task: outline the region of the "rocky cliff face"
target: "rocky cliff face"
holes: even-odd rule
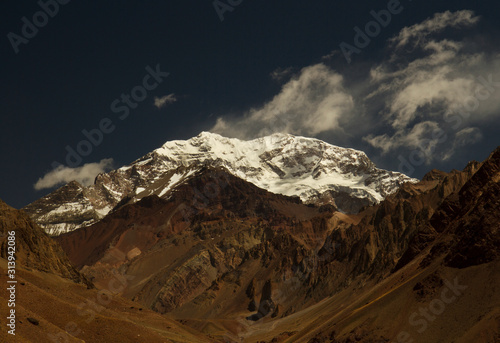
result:
[[[355,213],[365,206],[376,204],[395,191],[404,183],[417,181],[399,173],[378,169],[363,152],[330,145],[320,140],[283,134],[277,134],[249,141],[225,138],[219,135],[204,132],[198,136],[186,141],[171,141],[129,165],[105,174],[98,175],[93,186],[84,187],[73,182],[67,185],[25,207],[24,210],[51,235],[56,235],[89,225],[104,217],[123,199],[134,202],[153,194],[166,198],[173,189],[182,183],[203,166],[223,167],[233,175],[274,193],[300,197],[306,203],[331,203],[344,212]]]
[[[432,247],[426,261],[428,263],[445,252],[445,265],[456,268],[465,268],[494,261],[500,257],[500,216],[499,212],[500,206],[500,149],[496,149],[479,167],[477,171],[464,185],[460,190],[447,197],[430,219],[430,225],[435,231],[427,245]]]
[[[378,205],[368,208],[359,215],[363,217],[357,224],[351,225],[342,224],[337,226],[328,237],[322,249],[328,252],[328,256],[320,266],[327,266],[335,262],[342,262],[342,270],[336,273],[341,276],[336,287],[340,289],[354,280],[360,275],[370,275],[380,281],[390,273],[401,268],[416,257],[426,246],[428,242],[434,239],[436,232],[430,223],[433,216],[437,210],[447,202],[449,197],[454,197],[477,171],[480,163],[471,163],[462,171],[454,171],[447,173],[436,171],[432,171],[425,176],[422,181],[416,184],[405,184],[395,193]],[[332,271],[327,269],[319,268],[326,278],[325,270]]]
[[[142,307],[138,304],[122,298],[117,294],[127,279],[117,273],[104,290],[97,290],[91,282],[72,266],[60,245],[51,238],[23,212],[10,207],[0,200],[0,282],[4,286],[0,294],[2,311],[11,323],[15,322],[15,337],[6,330],[0,332],[0,342],[106,342],[143,341],[159,343],[179,341],[183,342],[214,343],[221,342],[183,325],[172,319]],[[7,237],[11,231],[15,232],[15,283],[9,284],[8,262],[11,256]],[[11,286],[16,288],[13,294]]]
[[[500,149],[497,148],[483,163],[470,162],[463,171],[442,172],[434,170],[428,173],[420,183],[412,185],[407,184],[380,204],[364,211],[365,215],[358,224],[337,226],[329,236],[323,249],[330,249],[329,259],[316,265],[320,274],[314,290],[324,290],[328,284],[337,288],[332,303],[343,303],[342,307],[333,313],[331,320],[316,320],[322,324],[319,329],[309,326],[296,333],[296,337],[308,342],[367,342],[402,341],[427,342],[431,341],[450,342],[497,342],[500,338],[500,299],[496,294],[496,286],[489,285],[499,283],[500,243]],[[350,300],[363,299],[345,311],[345,289],[358,289]],[[455,296],[451,302],[442,295],[453,291]],[[437,312],[435,304],[442,306]],[[390,319],[392,325],[383,324]],[[320,306],[316,311],[323,311]]]

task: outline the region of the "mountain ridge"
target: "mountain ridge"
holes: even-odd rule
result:
[[[203,132],[197,136],[185,141],[179,140],[170,141],[126,166],[97,176],[93,185],[84,187],[74,182],[60,188],[24,208],[38,224],[45,228],[49,234],[56,235],[89,225],[101,219],[126,197],[131,201],[137,201],[146,195],[156,194],[162,197],[191,176],[193,172],[205,165],[224,167],[232,174],[269,191],[279,194],[299,196],[304,202],[331,203],[343,212],[355,213],[366,206],[378,203],[405,183],[419,181],[398,173],[380,169],[361,151],[332,145],[317,139],[283,134],[276,134],[248,141],[243,141],[233,138],[227,138],[213,133]]]
[[[34,223],[26,231],[37,231],[45,240],[27,239],[31,262],[18,270],[22,281],[30,290],[29,299],[45,299],[38,302],[23,300],[21,305],[33,310],[40,319],[40,326],[20,325],[20,331],[32,338],[53,324],[49,331],[69,336],[75,333],[63,333],[68,320],[75,321],[82,331],[73,337],[94,341],[103,333],[109,342],[120,341],[132,331],[117,327],[100,333],[109,316],[135,321],[133,329],[155,341],[164,342],[159,334],[174,341],[261,342],[277,342],[338,343],[412,341],[416,342],[495,343],[500,339],[500,297],[498,292],[500,260],[499,220],[500,192],[500,150],[496,149],[484,162],[471,162],[461,171],[444,172],[432,170],[418,183],[406,183],[379,204],[367,207],[355,215],[338,212],[333,205],[304,204],[299,198],[272,193],[229,173],[226,168],[207,165],[199,169],[181,168],[171,174],[193,173],[161,199],[156,193],[135,201],[131,198],[118,205],[102,221],[51,239]],[[70,260],[98,290],[53,279],[60,271],[46,268],[53,265],[53,259],[36,264],[48,244],[55,247],[60,243]],[[83,299],[106,291],[117,272],[126,280],[98,320],[88,324],[85,317],[75,316],[75,309]],[[155,312],[160,315],[157,326],[146,325],[145,317],[154,318]],[[3,228],[24,227],[7,217]],[[16,210],[17,215],[30,222],[26,214]],[[170,328],[164,334],[156,330],[166,325]],[[48,311],[52,303],[58,303],[57,311]],[[5,268],[6,261],[1,255],[0,268]],[[0,225],[3,219],[0,202]],[[58,295],[51,296],[48,287]]]

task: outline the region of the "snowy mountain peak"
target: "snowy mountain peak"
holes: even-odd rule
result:
[[[222,167],[232,174],[271,192],[300,197],[304,202],[327,203],[334,203],[340,211],[357,212],[363,207],[377,203],[398,189],[402,183],[418,181],[399,173],[378,169],[363,151],[338,147],[317,139],[279,133],[246,141],[234,138],[227,138],[214,133],[203,132],[188,140],[176,140],[167,142],[159,148],[128,165],[108,173],[98,175],[94,185],[82,188],[65,186],[32,204],[24,208],[43,227],[51,234],[60,234],[99,220],[126,197],[130,201],[136,201],[146,196],[154,194],[166,198],[173,189],[184,182],[203,166]]]

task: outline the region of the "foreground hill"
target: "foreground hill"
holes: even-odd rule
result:
[[[13,237],[15,237],[15,261],[18,266],[50,273],[64,277],[73,281],[86,284],[90,287],[92,287],[91,283],[82,275],[75,268],[70,262],[65,252],[61,249],[60,245],[55,242],[36,224],[31,220],[27,214],[11,207],[0,200],[0,257],[7,260],[10,255],[8,241],[9,232],[14,232]]]
[[[210,338],[166,316],[162,316],[135,303],[118,296],[127,283],[127,278],[115,271],[114,278],[101,290],[95,289],[92,283],[75,269],[59,245],[54,241],[23,212],[12,208],[0,200],[0,243],[1,247],[0,268],[0,282],[3,286],[0,292],[0,311],[4,318],[10,316],[11,310],[15,310],[15,335],[7,334],[9,329],[4,323],[0,335],[0,342],[111,342],[216,342]],[[8,278],[8,262],[9,258],[8,241],[9,232],[14,232],[16,252],[15,256],[16,270],[13,278]],[[12,292],[6,288],[13,285],[15,290],[15,299]],[[15,306],[8,305],[13,298]],[[8,281],[18,281],[14,284],[8,284]]]
[[[311,307],[273,324],[274,333],[295,325],[299,328],[286,342],[485,342],[491,343],[500,341],[500,294],[497,289],[500,282],[500,216],[498,211],[500,203],[500,149],[496,149],[484,163],[470,163],[463,172],[444,173],[436,171],[429,173],[421,184],[404,187],[393,197],[382,203],[370,221],[384,223],[380,227],[396,227],[404,223],[412,222],[412,217],[421,220],[408,242],[408,246],[392,271],[379,282],[361,276],[354,279],[352,285]],[[399,211],[392,211],[393,215],[386,211],[391,201],[399,199],[405,199]],[[426,204],[430,205],[426,211],[413,212]],[[399,224],[395,218],[402,215],[407,219]],[[262,338],[271,337],[261,331],[256,335]],[[429,191],[421,191],[433,184]],[[405,225],[404,231],[412,228]]]

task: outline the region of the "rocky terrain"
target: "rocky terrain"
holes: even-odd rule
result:
[[[132,279],[123,296],[159,313],[172,315],[182,323],[222,341],[267,342],[468,342],[496,342],[500,337],[500,297],[495,287],[499,284],[498,221],[500,148],[482,163],[470,162],[463,171],[443,172],[432,170],[418,184],[407,183],[379,204],[368,207],[355,215],[338,212],[333,205],[304,204],[300,199],[271,193],[232,175],[224,168],[202,168],[164,199],[154,195],[119,204],[116,210],[98,223],[57,237],[73,263],[100,288],[112,277],[111,270],[116,269]],[[455,291],[453,301],[445,302],[440,296]],[[423,308],[433,312],[419,312]]]
[[[109,268],[120,268],[125,274],[134,275],[134,280],[124,294],[143,303],[161,313],[195,308],[204,303],[203,307],[210,307],[211,316],[229,316],[232,311],[246,310],[250,303],[254,303],[257,309],[262,290],[267,282],[282,277],[276,271],[292,269],[297,258],[305,251],[319,249],[321,241],[318,237],[326,235],[327,223],[335,208],[331,205],[306,206],[298,199],[270,193],[232,175],[222,168],[203,168],[189,182],[176,189],[170,200],[161,199],[155,195],[146,197],[136,203],[123,206],[98,223],[57,237],[73,262],[98,284],[107,282]],[[227,299],[229,294],[231,298],[240,297],[245,304],[239,308],[230,309],[235,304]],[[254,291],[248,294],[245,285],[254,284]],[[203,192],[205,185],[211,185],[209,192]],[[212,307],[217,303],[217,311]]]
[[[231,174],[269,191],[290,196],[298,196],[306,203],[333,204],[342,212],[355,213],[365,206],[376,204],[395,191],[404,183],[418,181],[399,173],[387,171],[377,168],[364,152],[334,146],[319,140],[285,134],[277,134],[249,141],[226,138],[216,134],[205,132],[187,141],[171,141],[127,166],[97,176],[93,185],[85,187],[75,182],[70,183],[25,207],[26,212],[51,235],[58,235],[99,221],[124,199],[135,202],[146,196],[155,194],[163,198],[169,197],[170,192],[204,166],[223,167]]]
[[[491,343],[500,341],[500,217],[500,151],[499,147],[483,162],[471,162],[461,171],[444,172],[432,169],[419,183],[407,182],[379,203],[365,207],[356,213],[345,213],[330,202],[305,203],[301,197],[275,194],[235,175],[225,166],[210,165],[179,167],[142,190],[143,196],[128,196],[119,201],[105,217],[88,226],[51,238],[24,213],[0,203],[0,226],[2,237],[0,268],[7,269],[5,231],[14,229],[18,238],[19,280],[23,282],[19,299],[20,342],[49,339],[53,335],[64,335],[66,341],[107,342],[145,341],[162,342],[305,342],[309,343],[396,342],[468,342]],[[58,196],[76,199],[90,190],[72,183]],[[7,292],[2,292],[2,310],[7,311]],[[94,306],[83,310],[82,303]]]
[[[94,285],[73,266],[59,244],[54,241],[23,212],[10,207],[0,200],[0,281],[3,285],[0,294],[0,311],[4,317],[11,316],[11,310],[15,310],[15,335],[8,334],[4,319],[4,326],[0,332],[0,341],[5,342],[118,342],[217,342],[210,338],[166,316],[162,316],[135,303],[118,296],[121,289],[125,287],[127,280],[124,276],[117,273],[104,289],[95,289]],[[15,269],[14,279],[8,278],[8,233],[13,231],[16,238]],[[15,299],[7,288],[8,281],[15,280]],[[13,298],[16,306],[7,306]]]

